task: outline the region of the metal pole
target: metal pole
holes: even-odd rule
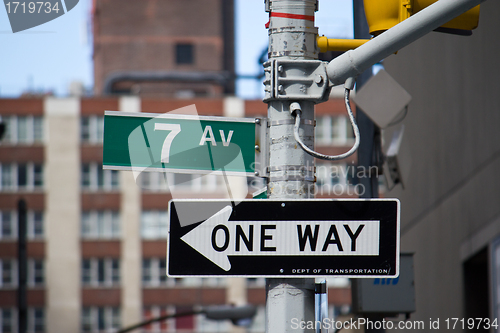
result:
[[[311,191],[314,184],[314,159],[298,146],[294,138],[294,119],[290,113],[290,105],[292,101],[273,100],[268,102],[269,134],[269,149],[270,153],[268,187],[268,198],[273,199],[306,199],[312,197]],[[317,59],[318,55],[316,44],[317,30],[314,26],[314,14],[317,9],[317,0],[266,0],[266,10],[270,12],[269,33],[269,58],[294,59],[294,60]],[[270,333],[295,332],[314,332],[314,330],[300,329],[292,329],[292,319],[303,321],[314,321],[315,307],[315,279],[267,279],[266,284],[267,299],[266,306],[266,332]],[[314,103],[310,101],[299,101],[302,109],[302,118],[306,120],[301,127],[301,139],[311,148],[314,144]]]
[[[26,333],[27,329],[27,297],[26,293],[27,287],[27,252],[26,248],[27,214],[27,206],[24,199],[20,199],[18,202],[18,290],[17,294],[18,312],[18,333]]]

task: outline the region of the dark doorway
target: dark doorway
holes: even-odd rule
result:
[[[487,246],[478,253],[463,263],[464,281],[465,311],[464,318],[489,318],[490,316],[489,284],[488,259],[488,253]],[[473,330],[469,330],[467,331],[482,332],[490,332],[486,329],[477,328],[477,321],[476,326]]]

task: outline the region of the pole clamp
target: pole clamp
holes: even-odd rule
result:
[[[326,69],[327,63],[319,60],[302,60],[280,59],[272,59],[264,63],[265,80],[264,78],[265,91],[264,102],[269,102],[275,100],[292,100],[311,101],[315,103],[320,103],[328,100],[330,89]]]

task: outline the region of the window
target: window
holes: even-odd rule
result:
[[[0,240],[17,239],[18,235],[17,227],[18,223],[17,211],[14,210],[10,211],[4,210],[0,212]],[[43,212],[39,211],[33,211],[29,210],[27,213],[27,239],[39,239],[43,237],[44,231],[44,225]]]
[[[17,286],[17,261],[14,259],[7,259],[3,258],[5,259],[0,259],[0,278],[1,276],[0,284],[0,288],[13,288]]]
[[[118,171],[114,170],[103,170],[102,165],[98,163],[83,163],[81,169],[81,185],[84,190],[97,191],[113,191],[119,189],[119,175]]]
[[[142,280],[144,286],[153,287],[157,287],[161,285],[167,285],[171,286],[175,285],[175,279],[167,279],[166,270],[166,260],[158,258],[147,258],[143,259],[142,270]]]
[[[159,322],[155,322],[143,327],[143,331],[148,333],[152,333],[175,332],[175,326],[176,318],[172,318]],[[166,315],[171,315],[175,314],[175,307],[171,306],[164,307],[156,306],[147,306],[149,307],[144,307],[143,312],[143,320],[147,320],[155,318]]]
[[[17,332],[17,318],[15,309],[11,308],[0,308],[0,328],[2,333],[12,333]]]
[[[40,190],[43,186],[43,165],[30,162],[28,163],[20,163],[0,164],[0,191],[15,191],[20,190],[27,191]]]
[[[0,288],[8,289],[17,287],[18,283],[18,264],[16,259],[0,259],[0,274],[1,278],[0,283]],[[38,287],[43,286],[45,282],[44,273],[44,261],[40,259],[29,258],[27,264],[27,283],[29,287]]]
[[[80,131],[80,137],[82,143],[94,144],[98,144],[103,142],[104,127],[104,116],[87,116],[81,118]]]
[[[81,230],[82,238],[87,239],[106,239],[119,238],[120,234],[120,227],[119,212],[115,211],[83,211],[81,217]]]
[[[37,116],[17,116],[14,115],[10,116],[0,116],[0,120],[6,124],[6,130],[3,138],[0,142],[2,144],[20,144],[24,145],[33,144],[38,144],[43,142],[43,117]]]
[[[0,239],[16,239],[17,237],[17,215],[15,211],[1,211],[0,214],[0,225],[1,223],[0,232]]]
[[[82,307],[81,324],[81,328],[83,332],[96,332],[113,331],[121,326],[120,313],[120,309],[117,307]]]
[[[109,287],[114,286],[119,284],[120,280],[120,267],[118,259],[104,258],[93,258],[89,259],[82,259],[82,284],[86,286],[102,286]]]
[[[354,137],[352,127],[347,117],[343,116],[325,116],[321,117],[318,117],[316,121],[316,140],[318,144],[327,145],[344,145],[350,143]]]
[[[45,312],[43,308],[29,308],[28,311],[28,332],[39,333],[45,332]]]
[[[225,188],[226,185],[222,176],[207,174],[209,175],[197,175],[173,173],[147,172],[141,172],[138,182],[144,190],[156,192],[161,191],[195,191],[214,192],[221,188]]]
[[[44,276],[44,261],[40,259],[29,259],[28,262],[28,285],[31,287],[38,287],[43,286],[45,281]]]
[[[29,239],[33,239],[42,238],[44,234],[44,217],[43,212],[39,211],[28,211],[28,237]]]
[[[177,44],[176,47],[176,64],[194,64],[194,46],[191,44]]]
[[[247,287],[252,288],[263,288],[266,286],[265,279],[266,278],[247,278]]]
[[[141,217],[141,232],[142,238],[149,239],[166,239],[167,235],[167,230],[168,216],[167,211],[148,210],[142,212]]]

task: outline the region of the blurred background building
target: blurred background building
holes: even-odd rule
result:
[[[497,173],[500,168],[500,99],[498,95],[500,69],[497,62],[500,51],[500,44],[491,42],[499,26],[500,2],[486,1],[481,6],[479,26],[469,38],[432,32],[384,61],[385,68],[412,96],[409,112],[405,120],[405,139],[408,143],[412,160],[409,182],[403,191],[400,187],[385,195],[400,198],[402,210],[401,221],[401,250],[415,253],[416,314],[411,318],[423,320],[454,317],[467,318],[500,318],[500,262],[500,178]]]
[[[17,204],[20,199],[26,200],[28,209],[28,300],[29,332],[109,332],[157,316],[187,311],[201,305],[235,304],[256,304],[259,311],[249,331],[264,333],[265,279],[207,279],[195,278],[173,279],[166,277],[167,202],[172,198],[169,188],[158,186],[161,176],[155,173],[145,174],[136,182],[131,172],[102,170],[103,110],[162,113],[195,104],[200,115],[252,117],[267,115],[267,106],[260,100],[244,100],[234,97],[234,17],[233,0],[170,1],[155,1],[94,0],[92,12],[94,39],[94,97],[83,97],[84,91],[82,85],[72,84],[69,98],[27,96],[19,99],[0,99],[0,119],[7,126],[0,147],[0,332],[17,332],[16,292],[17,286]],[[321,152],[330,154],[346,151],[354,141],[342,100],[334,99],[317,106],[317,145]],[[352,169],[357,161],[355,157],[336,165],[318,164],[318,197],[355,196]],[[168,320],[147,326],[143,332],[235,332],[230,322],[215,322],[198,315]],[[223,179],[215,175],[201,184],[195,176],[174,174],[169,177],[169,187],[183,193],[186,198],[215,198],[223,196]],[[331,318],[348,312],[351,301],[349,282],[345,279],[332,279],[329,294]],[[261,179],[249,178],[247,198],[265,185]]]
[[[0,267],[1,271],[0,298],[2,332],[15,332],[16,320],[17,254],[17,201],[24,197],[28,207],[28,255],[29,283],[28,300],[31,332],[103,332],[115,327],[126,326],[154,316],[188,310],[200,305],[235,304],[254,304],[260,307],[252,331],[264,332],[265,279],[203,279],[197,278],[169,279],[165,274],[167,223],[167,203],[172,197],[169,189],[158,187],[159,174],[146,173],[137,185],[131,172],[102,170],[103,110],[162,113],[195,103],[200,115],[222,116],[238,112],[245,117],[264,116],[268,108],[260,101],[245,101],[233,97],[186,100],[124,96],[100,98],[58,98],[0,99],[0,114],[8,129],[0,145]],[[322,152],[344,149],[351,139],[346,135],[344,113],[342,101],[332,100],[317,107],[324,130],[336,133],[333,141],[325,141]],[[221,198],[224,180],[216,175],[202,185],[192,175],[173,175],[169,186],[184,193],[186,198]],[[145,332],[225,332],[231,330],[231,324],[205,321],[202,316],[192,316],[149,326]],[[331,282],[329,294],[332,316],[348,310],[350,303],[350,290],[345,279]],[[337,194],[346,195],[350,186],[347,177],[332,177],[325,171],[320,182],[323,197],[331,196],[334,185]],[[258,190],[264,185],[257,179],[248,179],[250,192]]]

